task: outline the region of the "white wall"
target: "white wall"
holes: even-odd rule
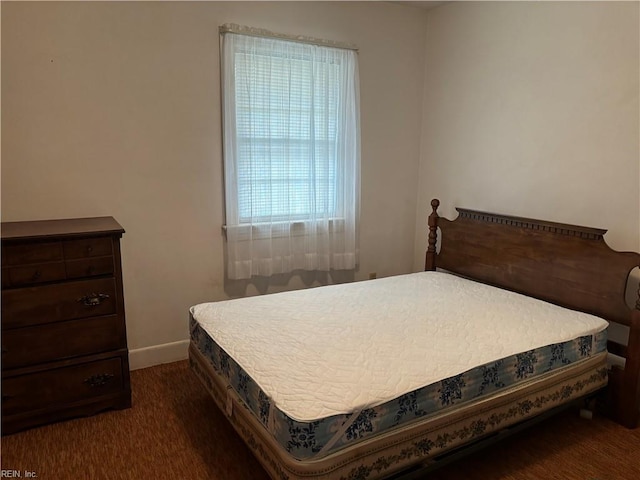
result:
[[[431,210],[428,203],[435,197],[441,200],[440,214],[453,220],[456,206],[609,229],[605,239],[613,249],[640,251],[640,75],[639,2],[451,2],[428,12],[424,105],[416,229],[415,270],[423,269],[427,238],[426,219]],[[637,301],[640,272],[635,268],[626,293],[630,307]],[[611,338],[625,342],[626,330],[612,327]]]
[[[614,249],[637,251],[640,247],[639,2],[454,2],[429,11],[427,31],[424,105],[414,268],[422,268],[426,243],[426,218],[431,198],[437,197],[442,201],[441,214],[454,219],[457,206],[610,229],[605,238]]]
[[[410,7],[374,2],[80,2],[58,3],[7,2],[2,4],[2,220],[7,221],[113,215],[127,230],[122,243],[126,309],[129,346],[138,356],[131,361],[136,367],[184,355],[189,306],[199,302],[338,281],[409,272],[413,261],[423,84],[426,12]],[[284,277],[250,283],[225,283],[222,233],[223,213],[218,26],[228,22],[358,44],[361,79],[362,160],[361,267],[352,275]]]

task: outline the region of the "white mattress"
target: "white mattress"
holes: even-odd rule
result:
[[[379,405],[413,390],[508,356],[602,331],[608,326],[606,321],[594,316],[569,310],[534,299],[440,272],[423,272],[374,280],[196,305],[190,309],[194,319],[250,376],[279,409],[293,419],[306,422]]]

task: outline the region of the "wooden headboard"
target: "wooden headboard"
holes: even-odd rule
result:
[[[608,320],[631,327],[628,345],[624,346],[613,342],[609,344],[609,351],[626,358],[624,373],[618,381],[615,372],[610,378],[610,383],[622,382],[627,390],[634,390],[633,397],[625,399],[637,406],[622,407],[632,410],[625,424],[637,424],[640,395],[640,292],[634,309],[626,305],[625,296],[630,272],[640,265],[640,252],[615,252],[604,241],[606,230],[458,208],[459,217],[452,221],[438,215],[439,200],[435,199],[430,203],[433,210],[428,219],[429,233],[425,270],[443,269],[485,283],[517,292],[568,308],[596,315]],[[440,248],[437,252],[438,230],[440,231]]]

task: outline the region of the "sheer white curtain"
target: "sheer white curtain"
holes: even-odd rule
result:
[[[227,256],[228,278],[239,279],[303,270],[353,269],[357,266],[358,248],[357,228],[359,212],[360,180],[359,87],[357,53],[352,50],[236,33],[223,33],[222,55]]]

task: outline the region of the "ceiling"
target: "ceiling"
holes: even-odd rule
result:
[[[407,1],[394,1],[390,2],[393,3],[411,6],[427,10],[434,8],[441,5],[445,3],[445,1],[413,1],[409,0]]]

